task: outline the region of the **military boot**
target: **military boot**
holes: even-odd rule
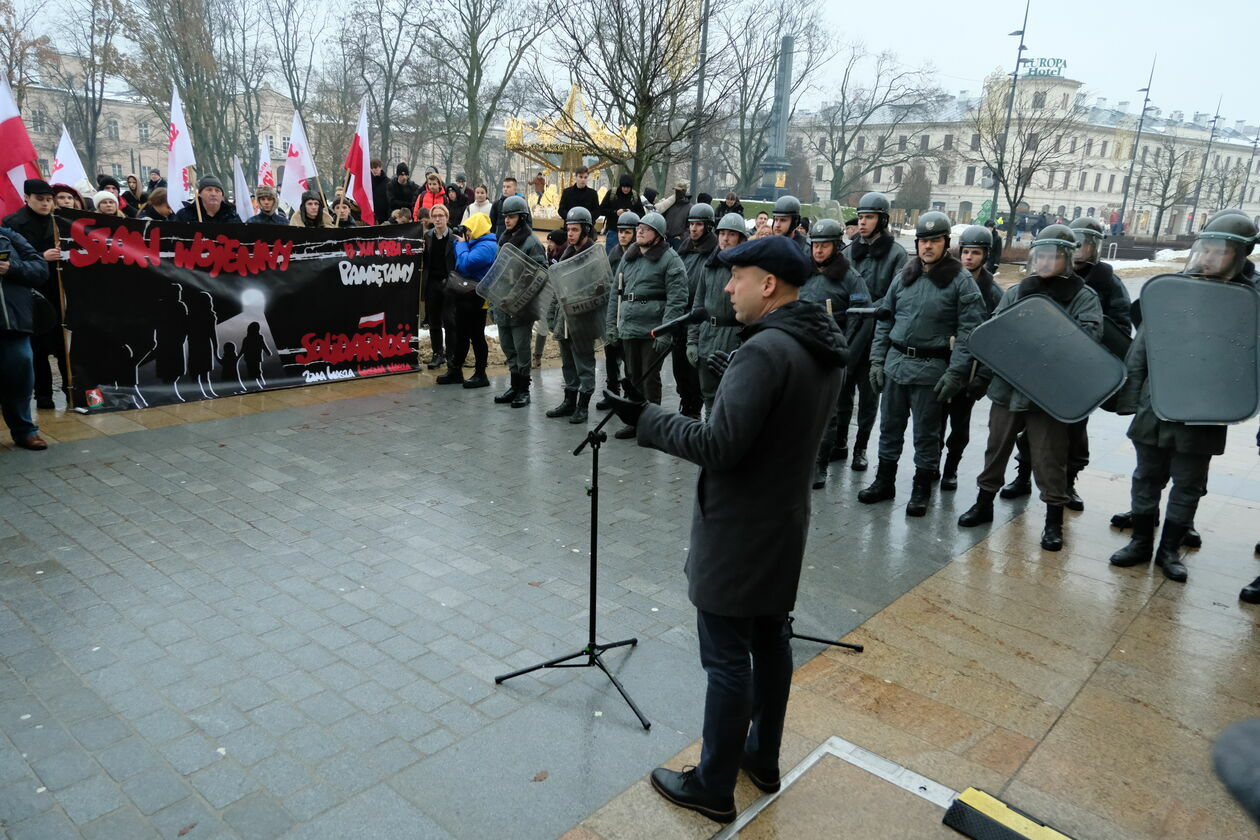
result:
[[[1188,528],[1185,536],[1182,541],[1182,547],[1201,549],[1202,541],[1202,537],[1196,529],[1192,521]]]
[[[531,401],[531,379],[528,373],[517,374],[518,379],[517,384],[517,391],[511,403],[511,408],[522,408],[528,406]]]
[[[577,390],[565,388],[564,393],[564,399],[560,404],[545,412],[546,417],[551,418],[567,417],[572,415],[576,409]]]
[[[928,506],[932,493],[932,485],[937,471],[929,469],[916,468],[912,484],[912,493],[906,509],[906,516],[920,517],[926,514]]]
[[[436,382],[438,385],[459,384],[464,384],[464,379],[461,368],[452,363],[448,363],[447,373],[436,376]]]
[[[485,387],[489,387],[490,383],[483,366],[478,366],[475,371],[474,375],[466,380],[461,386],[466,389],[473,389]]]
[[[1148,563],[1152,560],[1154,549],[1154,532],[1157,516],[1153,514],[1128,513],[1129,522],[1133,530],[1130,542],[1112,555],[1109,561],[1112,566],[1125,567]]]
[[[1070,499],[1065,506],[1068,509],[1077,512],[1082,512],[1086,509],[1083,500],[1076,491],[1075,487],[1076,481],[1079,471],[1069,471],[1068,476],[1068,480],[1067,493]]]
[[[1179,551],[1186,532],[1190,526],[1170,519],[1165,521],[1155,555],[1155,562],[1161,569],[1166,578],[1175,582],[1185,582],[1188,576],[1186,568],[1182,561]]]
[[[578,394],[576,407],[569,418],[570,424],[582,424],[587,422],[589,415],[589,406],[593,392],[582,392]]]
[[[812,485],[812,489],[817,490],[825,488],[827,480],[829,460],[826,458],[820,458],[815,462],[814,477]]]
[[[999,495],[1004,499],[1013,499],[1030,495],[1032,491],[1031,482],[1031,458],[1023,461],[1017,461],[1017,472],[1015,478],[1001,489]]]
[[[868,437],[862,434],[859,428],[859,433],[854,443],[851,470],[860,472],[868,469],[868,463],[866,452],[868,441]]]
[[[1241,591],[1239,596],[1242,601],[1253,604],[1260,604],[1260,576],[1245,587]],[[1260,555],[1260,542],[1256,547],[1256,553]]]
[[[957,489],[958,484],[957,471],[961,458],[961,453],[952,450],[947,453],[944,462],[940,483],[942,491],[952,491]]]
[[[893,499],[895,498],[895,480],[898,462],[881,459],[879,463],[876,478],[869,486],[859,491],[858,498],[861,503],[870,504]]]
[[[494,397],[493,402],[496,404],[508,404],[512,403],[517,394],[519,386],[519,375],[513,371],[510,375],[510,384],[507,390]]]
[[[1040,543],[1043,550],[1056,552],[1061,550],[1063,546],[1063,539],[1062,530],[1064,511],[1064,506],[1047,504],[1045,522]]]
[[[967,528],[992,522],[994,517],[993,503],[996,493],[980,490],[975,503],[958,518],[958,526]]]

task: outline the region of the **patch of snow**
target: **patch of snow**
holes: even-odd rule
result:
[[[1162,249],[1157,252],[1155,256],[1157,261],[1183,260],[1187,259],[1189,255],[1189,249],[1182,250]]]

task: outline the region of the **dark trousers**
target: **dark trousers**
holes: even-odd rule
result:
[[[429,325],[432,351],[435,356],[443,355],[448,343],[454,344],[453,336],[449,336],[450,342],[444,341],[444,332],[450,329],[444,310],[445,296],[443,285],[436,282],[430,284],[426,291],[424,303],[425,303],[426,319]]]
[[[858,429],[854,449],[865,451],[876,418],[878,407],[878,399],[869,382],[869,359],[864,359],[852,370],[841,388],[838,404],[836,442],[838,448],[847,448],[850,423],[853,415],[855,391],[857,396],[858,420]]]
[[[562,338],[557,340],[560,348],[562,363],[562,373],[566,390],[574,390],[586,394],[593,393],[595,386],[595,377],[596,365],[594,348],[590,341]]]
[[[970,441],[970,423],[975,401],[964,394],[958,394],[945,406],[942,416],[940,435],[942,446],[951,454],[959,458]]]
[[[25,334],[0,334],[0,412],[15,441],[37,434],[38,430],[31,417],[31,403],[34,387],[33,357],[29,336]]]
[[[464,366],[470,344],[473,350],[476,369],[477,373],[484,373],[488,358],[488,344],[485,336],[486,310],[479,307],[481,299],[477,297],[475,302],[458,302],[453,306],[446,307],[446,316],[453,331],[453,343],[448,358],[448,369],[458,371]]]
[[[620,394],[621,367],[622,361],[622,351],[620,342],[614,342],[604,345],[604,358],[606,382],[606,388]]]
[[[69,382],[63,330],[58,327],[55,332],[39,337],[31,336],[31,344],[33,353],[34,379],[34,394],[37,399],[51,399],[53,391],[53,380],[49,356],[55,357],[60,375],[62,390],[69,396]]]
[[[931,384],[903,385],[888,377],[882,394],[880,435],[877,454],[881,461],[898,462],[903,449],[906,426],[913,421],[914,464],[916,468],[935,471],[939,468],[940,446],[939,431],[943,410]]]
[[[1076,475],[1088,465],[1090,460],[1090,453],[1088,435],[1088,417],[1087,419],[1069,425],[1069,447],[1067,459],[1067,465],[1069,476],[1074,480]],[[1021,433],[1018,437],[1016,443],[1016,460],[1021,464],[1027,463],[1029,455],[1029,448],[1025,434]]]
[[[656,355],[653,349],[653,339],[622,339],[621,343],[627,378],[638,387],[641,393],[647,401],[657,404],[661,403],[662,388],[660,370],[660,365],[656,365],[650,374],[644,378],[646,370],[654,362]]]
[[[729,617],[698,611],[697,622],[701,662],[707,676],[702,753],[696,772],[700,782],[711,793],[725,796],[734,792],[742,752],[750,752],[759,766],[777,767],[793,667],[790,645],[790,629],[786,614],[754,617]]]
[[[496,312],[495,320],[498,331],[500,345],[505,355],[507,367],[512,374],[528,376],[531,369],[530,347],[533,331],[532,322],[520,322],[501,312]]]
[[[696,367],[687,359],[685,342],[675,340],[671,352],[673,374],[680,401],[680,413],[690,417],[699,418],[703,401],[700,388],[699,376]]]
[[[1131,492],[1132,513],[1157,515],[1163,490],[1171,478],[1172,488],[1169,493],[1165,521],[1189,525],[1193,523],[1199,501],[1206,493],[1211,455],[1182,453],[1172,449],[1136,443],[1137,464],[1132,477]]]
[[[1020,412],[1011,412],[1005,407],[995,403],[990,406],[988,443],[986,449],[984,466],[976,481],[980,490],[995,494],[1001,489],[1007,464],[1020,432],[1024,432],[1029,445],[1032,473],[1040,492],[1040,499],[1047,504],[1064,506],[1069,500],[1067,470],[1069,426],[1036,409]]]

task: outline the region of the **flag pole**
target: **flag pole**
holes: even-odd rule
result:
[[[194,187],[193,201],[197,211],[198,223],[204,222],[201,204],[199,198],[199,193],[196,189],[195,170],[193,166],[186,167],[190,174],[190,181]]]

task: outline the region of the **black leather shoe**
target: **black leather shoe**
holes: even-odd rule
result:
[[[466,389],[473,389],[486,387],[490,387],[490,382],[484,370],[479,370],[471,377],[462,383],[462,387]]]
[[[1202,538],[1192,522],[1187,530],[1185,535],[1182,540],[1182,547],[1191,548],[1197,549],[1202,547]]]
[[[733,795],[720,796],[708,792],[695,777],[695,767],[674,771],[665,768],[656,768],[649,776],[653,788],[666,799],[675,805],[695,811],[717,822],[726,823],[733,821],[737,815]]]
[[[817,490],[825,488],[827,480],[828,466],[827,462],[815,463],[814,477],[812,485],[812,489]]]
[[[849,450],[847,446],[833,446],[829,455],[829,461],[834,462],[842,462],[848,459],[849,454]]]
[[[448,368],[447,373],[436,376],[436,382],[438,385],[459,384],[463,384],[465,380],[462,374],[462,371],[458,369]]]
[[[1111,565],[1119,567],[1128,567],[1150,563],[1153,558],[1155,546],[1154,538],[1155,516],[1128,512],[1126,515],[1133,530],[1130,542],[1112,555],[1109,561]]]
[[[1260,604],[1260,576],[1247,586],[1242,589],[1240,593],[1240,600],[1253,604]],[[1260,554],[1260,544],[1257,544],[1255,553]]]
[[[963,527],[974,527],[978,525],[992,522],[994,517],[993,502],[995,493],[980,490],[975,504],[962,514],[958,520],[958,526]]]
[[[1013,499],[1030,495],[1032,491],[1031,478],[1031,467],[1025,469],[1022,464],[1017,467],[1017,476],[1000,490],[999,495],[1004,499]]]
[[[854,451],[851,467],[852,470],[860,472],[868,470],[868,461],[866,456],[864,450]]]
[[[1045,522],[1040,543],[1043,550],[1055,552],[1060,551],[1063,546],[1062,526],[1064,510],[1063,506],[1047,504]]]
[[[1175,582],[1185,582],[1188,578],[1188,573],[1180,554],[1180,550],[1188,526],[1171,520],[1166,520],[1160,535],[1160,540],[1155,553],[1155,563],[1161,570],[1165,578]]]
[[[895,498],[895,481],[897,462],[880,460],[876,478],[871,484],[859,491],[857,500],[864,504],[871,504]]]
[[[1084,512],[1085,506],[1083,500],[1076,491],[1074,486],[1069,486],[1068,492],[1069,500],[1064,507],[1075,512]]]
[[[36,408],[42,411],[48,411],[55,410],[55,403],[51,397],[40,397],[36,399]]]
[[[921,517],[925,515],[931,498],[932,484],[935,470],[921,469],[916,469],[913,479],[911,496],[906,509],[906,516]]]
[[[752,754],[745,752],[741,758],[740,766],[755,786],[765,793],[777,793],[781,788],[781,777],[778,767],[769,767],[758,764]]]

